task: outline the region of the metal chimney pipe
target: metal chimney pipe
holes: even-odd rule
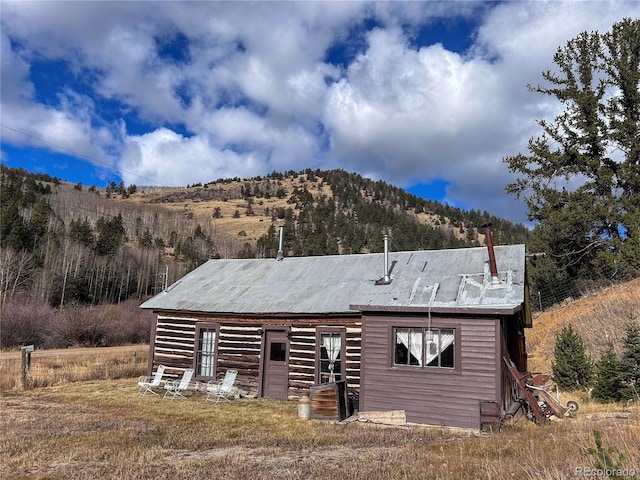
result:
[[[389,263],[388,240],[388,235],[385,234],[383,238],[384,242],[384,273],[383,280],[386,284],[390,282],[389,269]]]
[[[280,226],[279,229],[279,248],[276,256],[276,260],[282,260],[284,257],[283,245],[284,241],[284,226]]]
[[[491,229],[491,223],[485,223],[480,227],[485,228],[485,242],[487,246],[489,258],[489,262],[490,272],[492,279],[492,283],[499,283],[498,273],[496,261],[492,236]]]

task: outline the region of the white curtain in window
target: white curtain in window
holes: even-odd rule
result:
[[[427,330],[425,335],[426,337],[426,363],[427,365],[435,359],[440,353],[445,351],[454,341],[454,334],[450,333],[443,333],[438,330]],[[437,349],[439,345],[441,349]]]
[[[326,349],[329,359],[329,364],[330,376],[329,381],[331,382],[335,381],[334,363],[338,358],[340,354],[341,346],[341,336],[338,334],[322,334],[321,337],[322,342],[322,346]]]
[[[419,366],[422,366],[422,334],[421,330],[411,329],[396,329],[396,342],[400,341],[405,347],[407,347],[412,356],[416,358]]]

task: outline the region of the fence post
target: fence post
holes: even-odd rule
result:
[[[543,311],[542,308],[541,293],[542,292],[538,291],[539,308],[540,313],[541,312]]]
[[[23,391],[27,389],[27,374],[30,367],[31,361],[31,354],[34,350],[34,345],[29,345],[21,347],[21,367],[22,387]]]

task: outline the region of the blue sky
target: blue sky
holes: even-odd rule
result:
[[[640,1],[390,2],[135,2],[2,1],[1,5],[1,161],[9,166],[47,173],[72,182],[101,186],[111,181],[140,185],[185,185],[228,177],[250,177],[275,171],[339,168],[388,182],[412,192],[466,209],[484,210],[515,221],[526,222],[525,204],[505,194],[504,186],[513,180],[501,159],[525,151],[529,137],[540,135],[536,120],[553,118],[560,106],[545,97],[527,91],[526,85],[542,82],[541,72],[553,68],[553,52],[583,30],[604,32],[624,17],[640,17]]]

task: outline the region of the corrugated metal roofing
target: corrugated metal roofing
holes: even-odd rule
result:
[[[287,257],[280,261],[273,259],[230,259],[210,260],[140,306],[145,309],[244,314],[312,314],[351,313],[363,306],[370,308],[467,308],[471,310],[513,310],[524,302],[525,245],[495,246],[496,261],[499,273],[499,283],[492,282],[488,262],[488,253],[486,247],[429,251],[389,252],[389,261],[391,282],[387,285],[375,285],[384,276],[384,253],[306,257]]]

